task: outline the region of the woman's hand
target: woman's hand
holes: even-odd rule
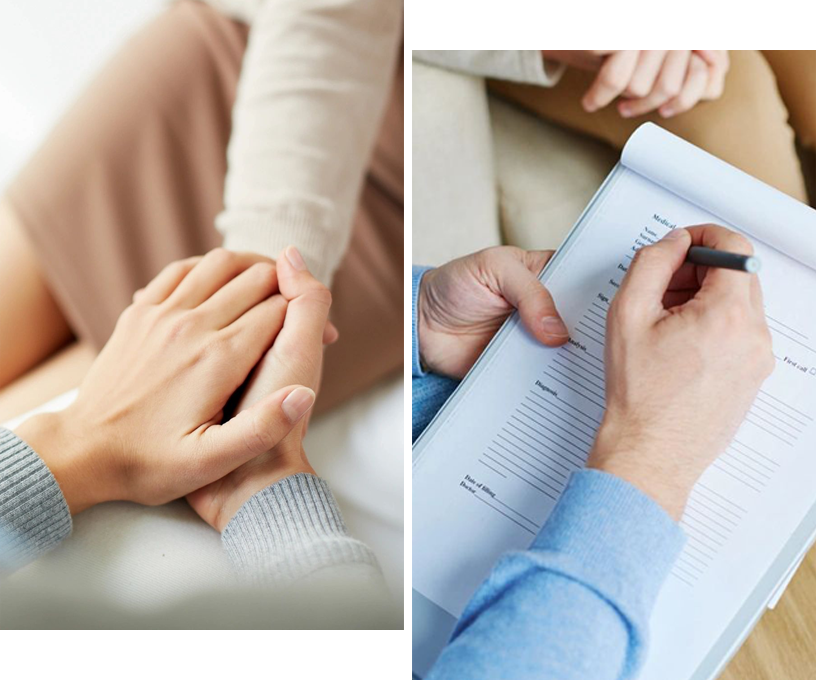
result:
[[[38,416],[22,424],[17,432],[44,460],[54,474],[73,514],[104,500],[129,500],[150,505],[168,502],[225,475],[278,443],[307,412],[315,399],[312,389],[289,384],[222,424],[225,404],[279,335],[287,309],[287,299],[275,293],[279,279],[271,261],[258,255],[232,253],[218,248],[205,256],[171,264],[137,296],[137,301],[122,314],[113,333],[82,384],[77,400],[63,412]]]
[[[753,251],[747,239],[722,227],[708,225],[675,230],[658,243],[639,250],[608,311],[605,356],[606,376],[606,412],[587,465],[607,471],[632,483],[660,503],[674,517],[679,519],[694,483],[731,441],[765,378],[772,372],[775,364],[757,276],[741,272],[701,267],[684,262],[689,246],[698,245],[747,254]]]
[[[510,313],[517,308],[525,327],[543,344],[557,347],[568,340],[568,332],[549,293],[539,281],[538,275],[552,255],[552,251],[526,251],[512,246],[490,248],[450,262],[425,274],[422,279],[418,299],[418,329],[420,350],[423,362],[430,371],[459,379],[465,375]]]
[[[270,392],[275,393],[283,386],[296,383],[316,389],[319,382],[323,351],[323,342],[331,300],[331,292],[310,274],[303,259],[295,248],[290,246],[278,260],[278,274],[280,290],[288,304],[282,330],[254,373],[238,405],[241,414],[252,411]],[[282,479],[298,473],[314,473],[307,459],[302,444],[303,432],[306,424],[304,419],[286,437],[264,454],[254,458],[224,477],[188,495],[188,502],[201,517],[218,531],[222,530],[244,503],[256,493]]]
[[[582,99],[583,108],[591,112],[599,110],[619,98],[617,107],[620,115],[627,118],[641,116],[656,110],[666,119],[689,110],[701,101],[718,99],[722,94],[729,63],[727,51],[714,50],[630,51],[577,51],[543,52],[544,56],[586,70],[597,71],[598,75]]]

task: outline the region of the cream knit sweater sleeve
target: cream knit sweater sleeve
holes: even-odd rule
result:
[[[540,51],[536,50],[414,50],[412,54],[413,59],[428,64],[473,75],[534,84],[546,87],[554,86],[560,79],[566,67],[562,64],[543,59]]]
[[[397,0],[262,0],[255,9],[233,114],[233,130],[228,150],[228,171],[225,189],[225,210],[216,218],[216,226],[224,235],[224,246],[230,249],[255,251],[275,258],[286,245],[295,244],[301,251],[314,275],[328,285],[349,241],[351,226],[366,167],[378,132],[394,72],[402,28],[402,3]]]

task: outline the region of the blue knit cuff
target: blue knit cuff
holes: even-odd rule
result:
[[[660,589],[684,545],[685,537],[679,525],[654,501],[635,487],[615,476],[598,470],[586,469],[572,474],[558,502],[530,548],[535,551],[542,551],[555,558],[547,567],[583,582],[610,601],[618,604],[627,618],[636,619],[651,611]]]
[[[421,377],[426,374],[421,368],[418,335],[418,324],[417,313],[418,297],[421,279],[426,272],[433,268],[414,265],[412,268],[412,373],[413,377]]]

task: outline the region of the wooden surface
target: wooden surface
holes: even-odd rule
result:
[[[719,680],[816,680],[816,550],[812,550],[804,561],[776,608],[767,612],[722,674]]]

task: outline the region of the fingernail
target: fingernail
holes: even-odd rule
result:
[[[675,109],[671,107],[663,107],[659,109],[660,115],[665,118],[672,117],[675,113]]]
[[[286,257],[294,268],[298,270],[303,271],[307,269],[307,266],[303,258],[298,249],[294,246],[290,246],[286,251]]]
[[[567,337],[569,333],[567,328],[563,322],[559,317],[551,316],[542,319],[541,325],[544,333],[551,336],[558,337]]]
[[[685,236],[685,229],[673,229],[664,235],[663,240],[677,240]]]
[[[619,112],[622,117],[627,118],[631,117],[632,113],[631,109],[623,105],[619,107]]]
[[[315,401],[315,394],[313,390],[305,387],[298,387],[289,394],[282,403],[282,409],[292,423],[298,422],[311,408]]]

